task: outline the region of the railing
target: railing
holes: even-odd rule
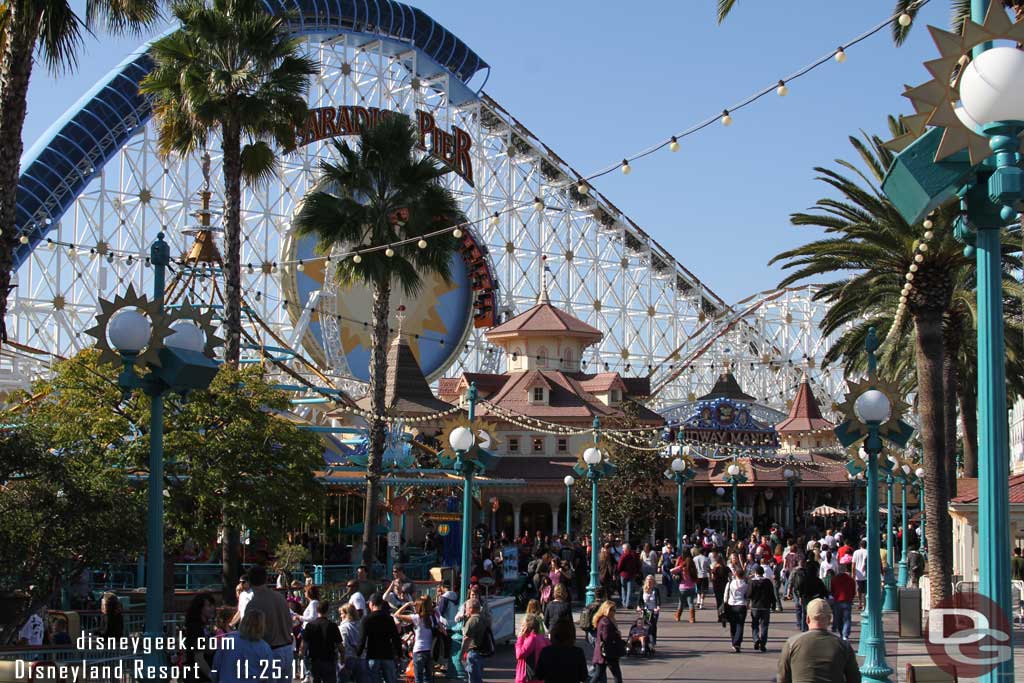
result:
[[[194,591],[205,589],[219,589],[222,579],[222,565],[218,563],[175,563],[173,573],[174,587],[178,590]],[[139,587],[139,568],[134,565],[106,565],[94,570],[90,589],[94,591],[116,590],[128,590]],[[288,583],[294,580],[304,581],[304,570],[310,571],[316,584],[343,582],[356,576],[357,564],[347,563],[343,564],[308,564],[304,569],[291,572]],[[425,553],[417,549],[410,549],[409,560],[401,564],[405,572],[411,580],[428,580],[430,568],[437,565],[437,553]],[[376,563],[373,568],[373,575],[383,576],[384,564]],[[270,583],[276,582],[276,575],[268,576]],[[243,572],[254,565],[247,564],[242,566]]]

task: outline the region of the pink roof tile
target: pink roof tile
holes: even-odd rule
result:
[[[521,336],[547,334],[577,337],[598,341],[604,336],[601,331],[546,302],[537,305],[486,332],[485,336],[490,340]]]

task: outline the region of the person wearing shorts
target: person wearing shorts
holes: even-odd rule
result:
[[[864,609],[865,605],[867,590],[867,540],[861,540],[859,548],[854,551],[852,561],[857,588],[858,606],[859,609]]]

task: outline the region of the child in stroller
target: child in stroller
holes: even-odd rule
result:
[[[630,629],[628,634],[627,651],[627,656],[649,656],[653,655],[653,650],[650,644],[650,611],[644,610],[643,615],[637,618],[634,624]]]

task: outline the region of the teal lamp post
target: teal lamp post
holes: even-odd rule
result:
[[[101,352],[100,361],[122,367],[117,382],[126,395],[138,389],[150,397],[150,441],[147,489],[147,529],[145,637],[163,637],[164,553],[164,504],[163,400],[168,393],[185,393],[209,387],[220,366],[214,358],[216,349],[222,342],[215,334],[212,310],[203,314],[188,304],[166,313],[163,307],[166,266],[170,263],[169,248],[161,231],[150,248],[150,261],[153,267],[153,301],[137,294],[131,285],[124,296],[116,296],[112,302],[101,299],[95,326],[85,332],[98,340],[96,346]],[[147,659],[156,665],[161,655],[155,654]]]
[[[568,474],[563,480],[563,482],[566,487],[566,503],[565,526],[565,534],[571,541],[571,499],[572,489],[575,484],[575,478]]]
[[[580,460],[574,468],[577,475],[587,477],[591,483],[591,540],[590,581],[586,591],[586,605],[594,603],[596,591],[600,587],[598,575],[599,537],[599,516],[598,483],[601,479],[615,475],[617,468],[605,458],[600,448],[600,419],[595,417],[593,423],[594,439],[593,443],[585,445],[580,456]]]
[[[895,479],[891,469],[885,476],[887,505],[886,526],[886,542],[887,558],[884,576],[884,593],[883,612],[894,612],[898,610],[898,590],[893,573],[894,545],[893,535],[894,515],[893,486]]]
[[[1011,606],[1010,540],[1005,531],[1009,522],[1009,457],[1005,375],[1001,229],[1017,222],[1024,186],[1024,171],[1019,166],[1019,135],[1024,129],[1024,55],[1015,45],[1024,42],[1024,25],[1011,23],[1002,2],[970,0],[971,15],[958,36],[930,27],[942,58],[928,62],[934,80],[904,92],[912,101],[920,122],[908,137],[914,141],[898,154],[883,183],[883,190],[906,220],[913,224],[925,219],[930,211],[958,195],[968,211],[953,233],[968,243],[965,254],[976,259],[978,402],[978,535],[986,541],[979,546],[979,593],[990,605]],[[1002,648],[992,669],[979,680],[999,683],[1014,680],[1013,648]],[[996,45],[996,40],[1010,42],[1014,47]],[[965,54],[972,55],[969,63],[962,62]],[[1001,616],[989,614],[990,623]],[[925,132],[926,123],[936,127]]]
[[[796,530],[795,497],[795,488],[800,482],[803,479],[793,463],[783,471],[787,486],[787,528],[789,532],[795,536]]]
[[[901,553],[898,565],[898,575],[897,582],[900,587],[907,587],[909,579],[907,559],[908,547],[908,534],[907,499],[906,490],[910,483],[911,467],[904,463],[899,466],[897,473],[897,478],[900,484],[901,494]]]
[[[883,438],[901,447],[905,446],[914,429],[898,418],[902,408],[894,410],[898,389],[876,378],[877,365],[874,353],[880,343],[872,327],[867,334],[865,345],[868,357],[869,374],[866,380],[859,382],[848,380],[849,391],[842,407],[846,420],[835,428],[836,437],[844,447],[849,447],[862,440],[867,482],[867,500],[866,505],[868,553],[866,615],[862,623],[859,653],[864,657],[861,667],[862,680],[872,683],[888,683],[892,670],[886,662],[883,625],[881,613],[882,603],[880,565],[880,528],[878,505],[879,456],[883,447]],[[852,463],[848,468],[853,474],[860,468]]]
[[[677,457],[672,460],[669,469],[665,471],[665,477],[675,483],[677,487],[676,543],[677,549],[681,547],[685,526],[684,518],[685,512],[685,484],[695,477],[696,473],[688,461],[689,451],[688,445],[680,449],[684,457]]]
[[[739,465],[734,462],[727,467],[727,475],[723,480],[731,486],[732,499],[731,518],[731,531],[738,539],[738,486],[747,481],[747,477],[743,474]]]

